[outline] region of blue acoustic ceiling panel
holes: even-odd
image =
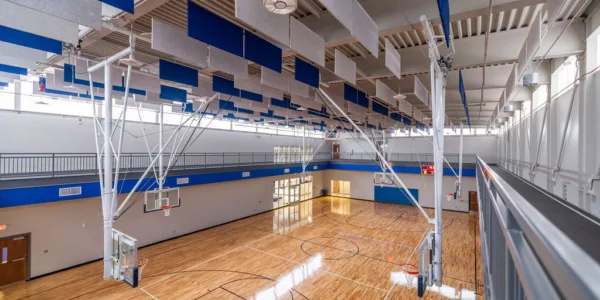
[[[254,101],[257,102],[262,102],[263,100],[263,96],[260,94],[255,93],[243,90],[240,90],[240,98],[241,98]]]
[[[27,69],[25,68],[17,67],[8,65],[0,64],[0,72],[4,72],[9,73],[21,75],[27,75]]]
[[[358,99],[358,93],[357,89],[352,86],[348,84],[344,83],[344,99],[353,103],[357,103]]]
[[[361,92],[363,91],[358,90],[357,97],[357,104],[363,107],[368,108],[369,106],[369,100],[366,94],[367,93]]]
[[[8,85],[8,83],[4,82],[0,82],[0,87],[7,87]]]
[[[276,72],[281,73],[282,71],[282,49],[273,44],[272,44],[250,32],[246,30],[245,35],[245,49],[244,58],[251,61],[268,68]]]
[[[438,7],[444,33],[447,48],[448,47],[450,47],[450,13],[449,0],[437,0]]]
[[[300,59],[297,56],[295,59],[295,80],[302,82],[311,86],[315,88],[319,88],[319,82],[320,78],[319,69],[311,64]]]
[[[0,25],[0,40],[9,43],[40,50],[62,55],[62,42],[60,41],[37,35],[3,26]]]
[[[467,123],[469,127],[471,126],[470,121],[469,111],[468,108],[466,95],[465,91],[463,78],[462,73],[462,71],[459,71],[459,91],[464,108],[467,120]]]
[[[217,76],[213,76],[213,86],[212,88],[214,92],[217,92],[236,97],[240,97],[240,90],[234,87],[234,81],[221,77]]]
[[[380,104],[374,101],[372,103],[372,108],[373,112],[376,112],[383,115],[387,116],[388,114],[388,108],[383,105]]]
[[[398,113],[393,112],[390,114],[390,118],[396,121],[401,122],[402,122],[402,116]]]
[[[194,111],[193,103],[184,103],[182,107],[182,112],[184,112],[193,113]]]
[[[244,30],[240,27],[196,4],[188,0],[188,36],[192,37],[205,43],[231,53],[240,57],[244,56],[243,34]]]
[[[403,117],[403,123],[406,125],[410,126],[412,122],[411,119],[405,117],[404,119]]]
[[[161,89],[160,96],[161,99],[175,101],[182,102],[186,102],[187,98],[187,91],[182,89],[179,89],[174,87],[163,85],[161,85]]]
[[[192,68],[181,65],[164,60],[161,59],[159,62],[159,75],[160,79],[179,83],[195,87],[198,87],[198,71]]]
[[[100,0],[100,2],[103,2],[114,7],[121,9],[129,13],[134,14],[134,0]]]

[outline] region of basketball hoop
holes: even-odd
[[[454,193],[448,193],[447,196],[447,201],[452,201],[454,198]]]
[[[143,258],[138,261],[138,281],[142,279],[142,271],[143,271],[145,267],[148,262],[148,260],[147,258]]]
[[[404,274],[406,279],[406,286],[411,287],[417,287],[419,282],[415,281],[416,277],[419,273],[418,267],[412,264],[404,264],[400,266],[400,267]]]
[[[167,205],[162,205],[161,208],[164,212],[166,217],[167,216],[170,216],[170,211],[172,207],[173,206]]]

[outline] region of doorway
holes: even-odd
[[[1,253],[0,268],[0,286],[2,286],[17,282],[24,281],[29,279],[29,244],[30,234],[23,234],[25,235],[13,236],[0,239],[0,249]]]
[[[333,159],[340,159],[340,145],[338,144],[333,144]]]
[[[469,211],[474,213],[478,213],[478,199],[477,192],[475,191],[469,191]]]
[[[350,198],[350,181],[331,180],[331,195],[334,196]]]

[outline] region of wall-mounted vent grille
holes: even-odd
[[[181,178],[177,178],[177,182],[176,180],[177,185],[189,184],[189,177],[183,177]]]
[[[77,186],[79,187],[60,188],[59,191],[59,196],[62,197],[78,195],[80,195],[82,194],[82,190],[81,186]]]
[[[285,170],[284,168],[284,173],[289,173],[290,171],[289,167],[288,169],[287,167]]]
[[[242,177],[245,178],[250,177],[250,172],[242,172]]]

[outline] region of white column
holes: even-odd
[[[113,154],[111,146],[112,118],[112,88],[104,88],[104,146],[104,184],[102,198],[102,205],[104,225],[104,279],[108,279],[114,276],[112,268],[112,260],[113,242],[112,235],[113,215],[112,206],[113,192],[112,188],[113,176]],[[104,66],[104,82],[106,87],[112,87],[111,76],[111,68],[109,63]]]
[[[435,101],[432,109],[433,125],[433,131],[434,171],[435,169],[434,178],[435,226],[435,242],[433,262],[434,278],[434,282],[438,287],[442,285],[442,231],[443,227],[442,222],[442,206],[444,194],[443,189],[443,172],[444,164],[443,160],[444,148],[444,127],[445,107],[444,103],[445,93],[445,86],[443,74],[437,73],[435,77],[435,98],[432,96]],[[432,71],[436,70],[432,66]]]
[[[162,149],[163,145],[163,139],[164,117],[164,109],[162,103],[160,106],[159,114],[158,119],[159,117],[159,145],[158,149]],[[164,164],[163,159],[163,155],[164,154],[160,153],[158,161],[159,177],[158,186],[159,190],[162,190],[163,186],[163,169]],[[159,194],[159,199],[162,198],[162,194],[163,193]]]
[[[460,130],[459,151],[459,167],[458,180],[459,188],[457,192],[456,198],[457,198],[461,197],[462,191],[462,178],[463,158],[463,153],[464,149],[463,138],[464,138],[463,133],[464,126],[463,122],[461,122],[460,126]]]

